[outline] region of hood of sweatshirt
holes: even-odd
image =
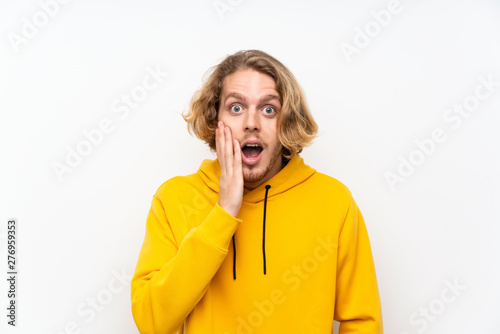
[[[262,235],[263,271],[266,275],[265,233],[266,229],[266,223],[271,224],[274,222],[266,222],[266,217],[267,199],[275,196],[279,196],[281,193],[285,192],[306,180],[314,174],[316,170],[305,164],[303,159],[298,154],[291,158],[288,162],[279,172],[266,182],[243,195],[243,201],[251,203],[256,203],[263,202],[262,209],[263,230]],[[218,159],[207,159],[203,160],[197,173],[208,187],[219,194],[219,188],[221,171]],[[233,279],[236,279],[236,241],[233,234]]]

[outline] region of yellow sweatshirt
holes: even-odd
[[[232,216],[217,204],[220,173],[219,160],[204,160],[196,174],[173,177],[164,183],[154,195],[146,224],[146,233],[131,285],[132,313],[140,333],[223,334],[294,334],[331,334],[333,320],[341,321],[340,334],[356,333],[367,334],[383,333],[380,301],[373,259],[364,220],[348,189],[336,179],[318,172],[304,163],[303,158],[297,155],[278,173],[267,182],[245,194],[238,218]]]

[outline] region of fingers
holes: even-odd
[[[219,162],[221,170],[221,173],[226,170],[225,167],[225,160],[224,153],[225,141],[224,126],[223,122],[219,121],[218,123],[218,127],[216,130],[216,147],[217,155]]]
[[[216,150],[221,170],[221,174],[219,186],[219,197],[218,202],[221,207],[236,218],[241,207],[243,192],[243,181],[241,150],[240,145],[237,139],[233,138],[232,133],[230,128],[220,121],[216,130]]]
[[[222,121],[218,121],[218,127],[216,131],[216,146],[217,154],[219,161],[221,169],[221,177],[226,176],[230,178],[234,175],[242,175],[242,167],[241,150],[240,145],[237,139],[233,138],[232,133],[230,128],[226,126]]]
[[[234,155],[235,153],[234,159],[234,166],[235,174],[237,175],[241,175],[242,177],[242,161],[241,154],[242,156],[240,145],[237,139],[234,139],[234,144],[233,142],[234,150]]]
[[[231,177],[233,174],[233,153],[234,155],[233,148],[233,141],[231,132],[229,127],[224,126],[225,146],[224,144],[225,160],[225,165],[226,171]]]

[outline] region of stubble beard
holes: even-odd
[[[276,163],[277,159],[281,159],[282,149],[281,145],[276,145],[272,154],[270,163],[265,167],[265,169],[260,172],[258,170],[261,166],[248,166],[244,164],[245,167],[243,172],[244,182],[256,182],[261,180],[267,175],[274,165]]]

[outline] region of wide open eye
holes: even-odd
[[[235,105],[231,107],[231,109],[233,112],[237,112],[237,113],[241,111],[241,107],[239,105]]]
[[[271,114],[275,113],[275,109],[272,107],[268,107],[270,106],[266,107],[263,110],[266,115],[273,115]]]

